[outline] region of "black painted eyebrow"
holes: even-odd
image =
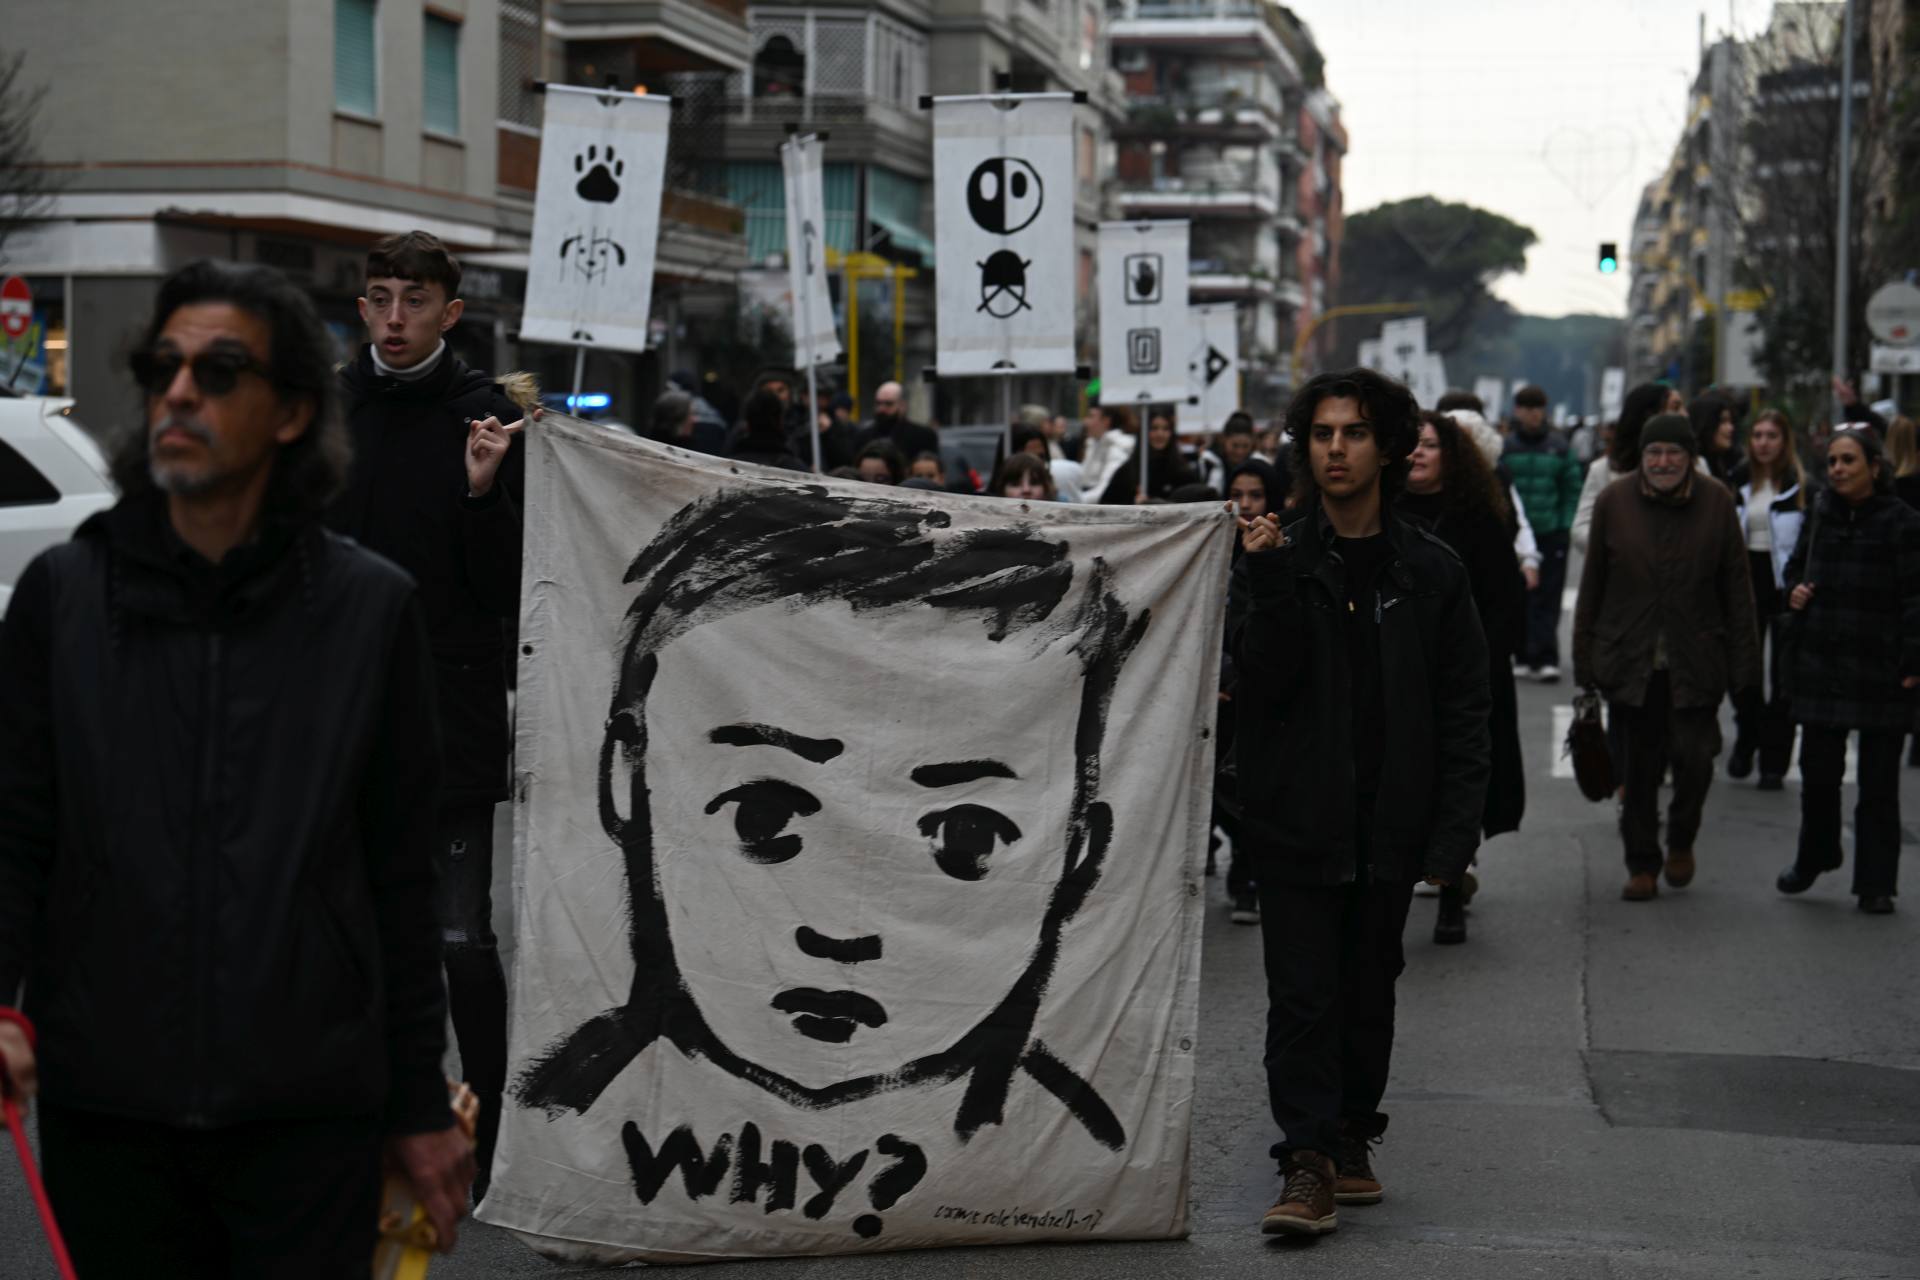
[[[1007,765],[999,761],[983,759],[920,766],[911,771],[910,776],[913,782],[924,787],[934,788],[954,786],[984,778],[996,778],[1017,779],[1017,774]]]
[[[844,743],[835,739],[814,739],[769,725],[753,723],[718,726],[710,732],[710,741],[719,745],[742,746],[774,746],[788,751],[814,763],[824,763],[838,757],[844,751]]]

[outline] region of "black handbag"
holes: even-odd
[[[1598,802],[1610,798],[1616,790],[1613,762],[1602,717],[1602,699],[1596,691],[1588,690],[1576,695],[1573,701],[1574,716],[1566,736],[1563,753],[1571,758],[1577,785],[1587,801]]]

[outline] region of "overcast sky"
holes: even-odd
[[[1698,68],[1699,15],[1706,13],[1709,43],[1729,30],[1746,37],[1766,28],[1771,0],[1475,0],[1289,0],[1310,25],[1327,59],[1327,86],[1339,98],[1352,144],[1343,169],[1347,213],[1423,193],[1479,205],[1531,227],[1539,237],[1524,273],[1497,284],[1496,292],[1524,312],[1546,315],[1586,312],[1624,314],[1628,275],[1600,276],[1595,265],[1600,241],[1617,241],[1625,253],[1641,188],[1661,172],[1684,123],[1688,88]]]

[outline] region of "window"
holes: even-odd
[[[60,496],[58,489],[49,481],[24,457],[4,441],[0,441],[0,507],[46,504],[58,501]]]
[[[334,89],[336,109],[372,116],[378,110],[375,28],[376,0],[336,0],[334,32]]]
[[[425,17],[423,53],[423,124],[427,131],[455,137],[461,135],[458,66],[460,25],[430,12]]]

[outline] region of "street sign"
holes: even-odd
[[[1904,281],[1895,281],[1884,285],[1871,296],[1866,311],[1867,325],[1875,337],[1886,343],[1898,346],[1920,345],[1920,288]]]
[[[14,274],[0,283],[0,331],[10,341],[16,341],[27,334],[32,319],[32,291],[26,280]]]
[[[1870,368],[1873,373],[1890,373],[1903,374],[1920,373],[1920,345],[1910,346],[1897,346],[1879,343],[1871,345]]]

